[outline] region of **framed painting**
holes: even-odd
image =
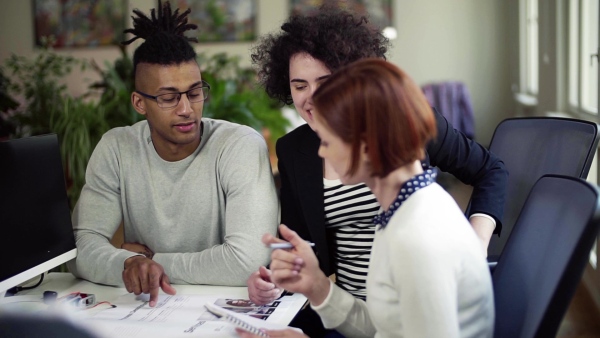
[[[127,8],[127,1],[117,0],[33,0],[35,43],[39,46],[45,45],[47,40],[51,37],[51,46],[56,48],[69,47],[87,47],[117,44],[123,41]]]
[[[382,30],[393,25],[393,21],[392,0],[290,0],[291,14],[307,14],[318,9],[317,8],[324,4],[338,6],[352,11],[360,15],[366,16],[371,24]]]
[[[228,42],[251,41],[255,40],[256,36],[256,0],[177,0],[171,2],[173,6],[179,8],[181,13],[190,7],[191,11],[188,22],[198,25],[198,30],[186,33],[186,36],[195,37],[201,42]]]

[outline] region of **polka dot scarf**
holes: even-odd
[[[437,175],[437,169],[427,166],[423,164],[424,172],[413,177],[402,185],[395,201],[390,205],[389,210],[383,212],[375,216],[373,220],[375,225],[380,225],[379,230],[384,229],[395,212],[395,211],[399,209],[403,202],[407,200],[412,194],[422,188],[426,187],[434,182]]]

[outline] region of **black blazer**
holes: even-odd
[[[321,269],[328,275],[335,273],[334,250],[334,243],[329,241],[324,222],[323,169],[322,159],[318,155],[320,140],[314,131],[307,125],[302,125],[278,140],[276,144],[276,151],[278,159],[278,166],[281,182],[280,196],[281,202],[281,222],[295,231],[304,239],[315,243],[315,248]],[[438,131],[437,138],[429,143],[426,149],[426,162],[456,176],[461,182],[474,186],[469,214],[484,213],[493,217],[497,223],[495,234],[500,232],[505,198],[505,189],[508,177],[508,173],[502,161],[479,144],[469,139],[463,134],[452,127],[445,118],[434,109]]]

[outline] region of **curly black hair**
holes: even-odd
[[[322,6],[314,14],[304,15],[292,15],[281,27],[282,32],[275,34],[269,34],[261,38],[258,45],[253,47],[251,57],[253,65],[257,70],[260,83],[265,89],[269,96],[285,104],[293,104],[289,84],[289,59],[295,54],[305,52],[324,63],[332,72],[354,61],[369,57],[375,57],[384,58],[390,42],[379,30],[368,24],[368,20],[364,16],[360,17],[349,11],[329,6]]]
[[[151,19],[138,9],[132,10],[137,17],[132,16],[134,28],[124,30],[124,33],[130,33],[135,34],[133,38],[121,43],[126,46],[139,38],[146,40],[135,50],[133,58],[134,75],[139,62],[155,64],[166,65],[178,64],[196,59],[196,52],[189,42],[190,41],[198,42],[196,38],[188,37],[184,36],[185,31],[197,29],[197,25],[188,23],[187,15],[192,11],[189,8],[179,15],[179,9],[172,11],[169,1],[163,3],[159,0],[158,7],[158,14],[155,8],[151,9]]]

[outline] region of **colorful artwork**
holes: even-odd
[[[290,0],[292,14],[306,14],[316,10],[320,6],[324,4],[331,5],[336,5],[352,11],[361,15],[365,15],[368,19],[369,23],[381,29],[391,26],[393,26],[392,13],[392,0]]]
[[[198,30],[187,32],[185,36],[195,37],[201,42],[247,41],[253,41],[256,36],[256,0],[178,0],[170,2],[175,6],[180,9],[180,13],[190,7],[191,11],[188,22],[198,25]]]
[[[36,45],[44,45],[43,40],[51,36],[54,41],[52,46],[56,48],[65,47],[83,47],[108,45],[120,43],[124,38],[125,16],[127,9],[127,1],[117,0],[34,0],[35,38]]]

